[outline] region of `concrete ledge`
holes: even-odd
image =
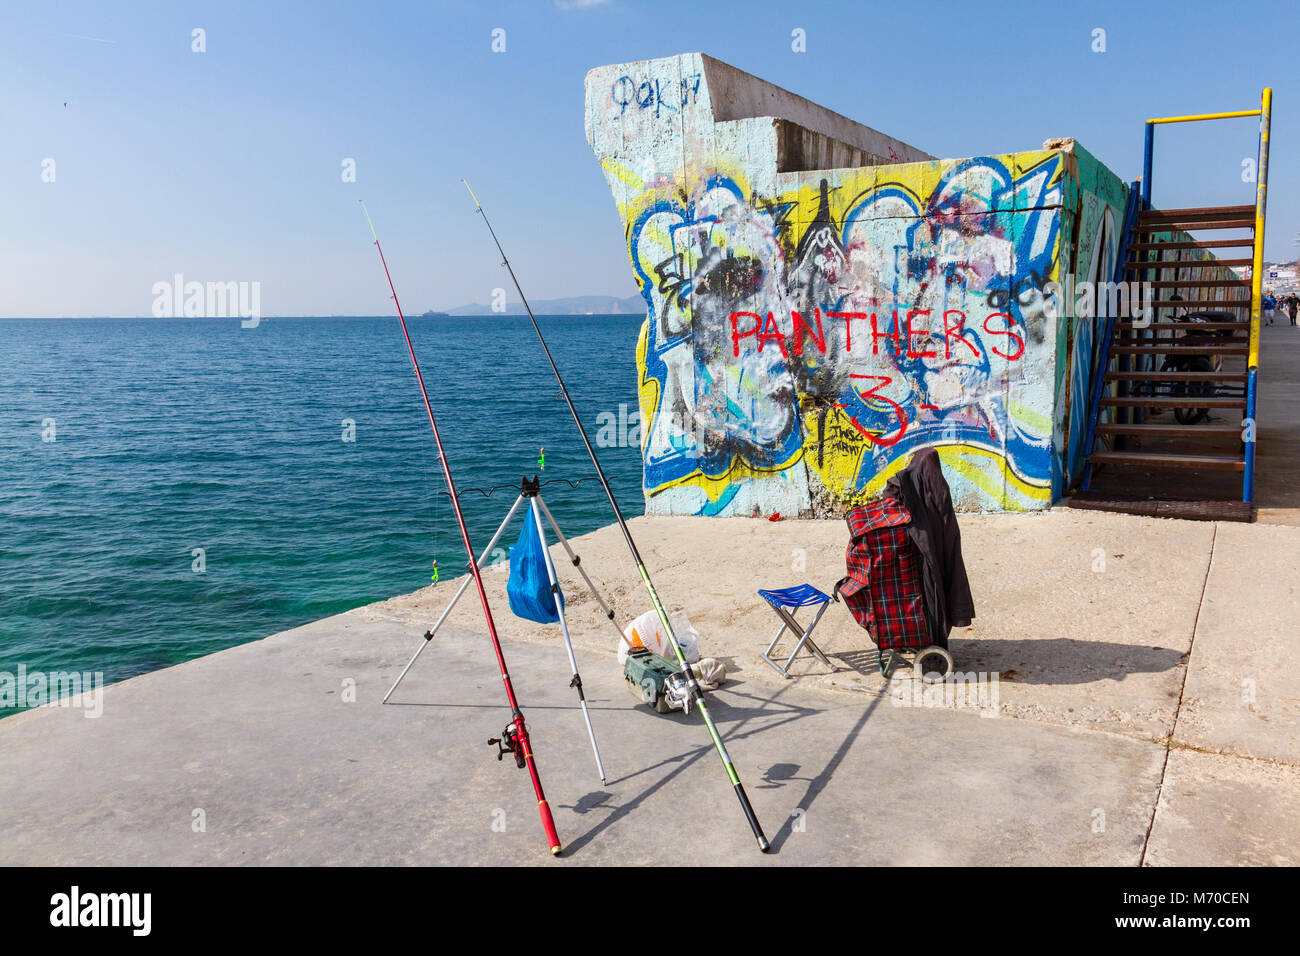
[[[611,783],[603,789],[597,780],[559,646],[510,645],[507,656],[531,726],[539,767],[568,853],[555,862],[545,850],[527,777],[484,745],[508,719],[488,641],[476,633],[448,632],[426,653],[391,706],[378,701],[417,633],[351,613],[113,686],[99,721],[49,708],[4,721],[0,768],[8,791],[0,815],[3,864],[573,864],[1056,863],[1133,865],[1137,860],[1163,756],[1160,747],[1119,737],[941,711],[897,708],[877,698],[845,703],[792,684],[774,691],[740,680],[716,696],[714,712],[776,852],[759,855],[699,722],[655,715],[631,699],[610,659],[585,659],[584,675]],[[356,703],[340,699],[344,680],[356,681]],[[669,842],[655,836],[671,830],[685,839]],[[194,832],[199,809],[206,829]]]

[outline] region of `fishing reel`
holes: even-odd
[[[526,768],[526,762],[523,749],[520,744],[516,728],[513,724],[509,724],[504,729],[500,738],[492,738],[488,739],[488,745],[496,745],[498,749],[497,756],[499,762],[508,753],[513,754],[518,768]]]
[[[672,709],[680,709],[685,715],[689,715],[694,704],[703,698],[697,682],[691,679],[687,673],[683,671],[672,674],[665,678],[663,694]]]

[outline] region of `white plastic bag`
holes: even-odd
[[[675,663],[676,658],[658,615],[654,610],[649,610],[633,620],[624,630],[625,641],[619,641],[618,658],[621,665],[625,660],[630,647],[644,647]],[[699,635],[683,611],[669,613],[669,621],[688,664],[692,664],[700,660]]]

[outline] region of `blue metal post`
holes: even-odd
[[[1151,200],[1154,133],[1155,125],[1149,122],[1145,126],[1144,163],[1142,185],[1142,192],[1143,208],[1149,208]]]
[[[1256,382],[1257,368],[1250,368],[1248,374],[1246,420],[1246,426],[1250,429],[1249,440],[1244,442],[1245,448],[1243,487],[1243,501],[1249,504],[1253,502],[1253,494],[1255,451],[1257,442],[1256,403]]]

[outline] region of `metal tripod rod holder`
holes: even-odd
[[[578,569],[587,587],[619,634],[621,640],[627,641],[616,622],[614,613],[581,565],[581,558],[575,553],[540,495],[540,481],[526,478],[521,482],[521,491],[478,560],[478,566],[482,568],[516,514],[528,502],[529,520],[533,521],[541,540],[545,563],[572,675],[571,686],[576,689],[602,784],[607,780],[596,741],[563,607],[560,601],[558,583],[553,562],[546,544],[546,536],[541,520],[544,515],[574,567]],[[466,577],[432,628],[425,633],[422,641],[383,699],[386,703],[450,614],[468,587],[472,578]]]

